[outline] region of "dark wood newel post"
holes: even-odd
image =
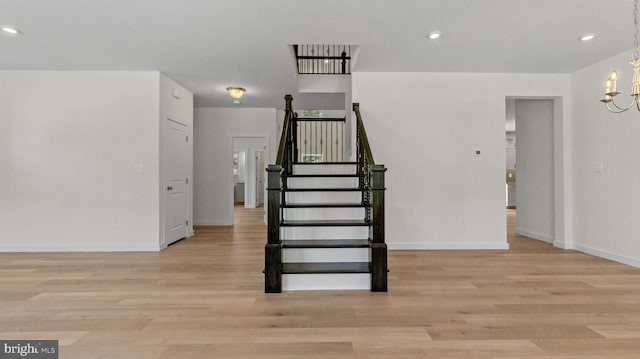
[[[280,293],[282,290],[282,246],[280,238],[280,206],[282,185],[281,180],[282,167],[278,165],[269,165],[267,169],[268,177],[268,184],[267,188],[268,192],[268,242],[265,248],[265,293]]]
[[[382,165],[375,164],[370,167],[370,188],[372,193],[371,200],[372,217],[371,238],[371,291],[387,292],[387,274],[388,270],[387,257],[387,246],[385,242],[385,181],[384,177],[387,169]]]

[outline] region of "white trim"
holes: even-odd
[[[640,260],[622,255],[599,249],[598,249],[584,245],[576,244],[574,247],[575,250],[588,254],[606,259],[620,263],[636,267],[640,267]]]
[[[195,220],[193,225],[200,226],[229,226],[233,225],[233,222],[228,220]]]
[[[509,244],[505,242],[418,242],[400,242],[398,243],[387,243],[388,249],[393,250],[509,250]]]
[[[516,234],[534,239],[546,242],[552,244],[555,242],[554,238],[541,234],[525,230],[520,228],[516,228],[515,231]]]
[[[553,242],[553,246],[559,248],[567,250],[569,249],[573,249],[569,244],[563,241],[554,240]]]
[[[537,100],[541,99],[554,100],[553,132],[554,156],[554,220],[555,224],[554,233],[555,241],[562,244],[563,248],[572,248],[573,238],[572,226],[573,216],[571,204],[572,202],[572,173],[571,169],[572,163],[571,159],[572,151],[571,124],[572,126],[571,107],[571,93],[566,94],[543,96],[526,96],[508,95],[504,97],[507,99],[522,99],[526,100],[530,99]],[[539,239],[553,244],[554,240],[544,236],[542,237],[550,240]],[[540,239],[532,236],[531,238]]]
[[[37,245],[33,247],[27,246],[22,247],[14,246],[0,246],[0,252],[3,253],[30,252],[157,252],[161,249],[158,243],[153,243],[149,244],[121,245],[84,245],[76,244],[72,245],[50,246]]]

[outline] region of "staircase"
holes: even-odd
[[[310,135],[313,141],[303,138],[299,123],[311,119],[297,119],[291,108],[292,97],[287,95],[286,115],[276,164],[268,166],[268,242],[265,249],[265,293],[275,293],[288,290],[332,290],[365,289],[375,291],[387,291],[387,250],[384,238],[384,166],[374,164],[357,104],[353,104],[358,121],[357,152],[357,162],[341,162],[333,161],[313,163],[299,161],[311,158],[300,154],[312,152],[314,161],[327,158],[335,159],[325,154],[338,152],[333,147],[341,147],[340,141],[329,138],[318,140],[320,133]],[[322,132],[323,124],[314,126]],[[340,121],[345,119],[329,119],[324,121]],[[325,123],[323,128],[336,127]]]

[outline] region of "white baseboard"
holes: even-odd
[[[54,246],[48,245],[20,246],[0,246],[0,253],[35,252],[156,252],[160,251],[160,245],[156,243],[154,244],[117,245],[81,245],[83,244]]]
[[[411,242],[387,243],[388,249],[393,250],[508,250],[510,245],[506,242]]]
[[[640,267],[640,260],[611,252],[591,247],[585,245],[575,244],[572,249],[595,256],[628,265],[636,267]]]
[[[546,242],[552,244],[554,243],[554,238],[541,234],[533,232],[518,228],[516,228],[515,233],[524,236],[538,240]]]
[[[568,250],[573,248],[570,244],[564,241],[553,240],[553,246],[558,248]]]
[[[233,223],[227,220],[194,220],[194,225],[199,226],[228,226],[233,225]]]

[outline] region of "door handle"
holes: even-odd
[[[167,189],[169,191],[173,190],[173,187],[172,186],[168,186]]]

